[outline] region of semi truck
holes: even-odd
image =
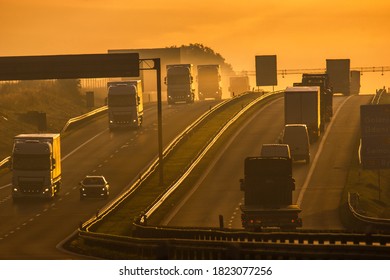
[[[285,124],[305,124],[308,130],[310,141],[312,142],[316,141],[319,137],[321,133],[321,128],[324,124],[321,123],[320,105],[320,87],[316,86],[296,86],[292,87],[286,87],[284,95],[284,108]]]
[[[341,93],[345,95],[350,95],[350,59],[326,59],[326,72],[329,77],[330,85],[333,89],[333,93]]]
[[[220,66],[217,64],[211,64],[209,65],[197,65],[198,95],[199,100],[204,100],[207,98],[213,98],[219,101],[222,97],[221,77],[220,70]]]
[[[14,137],[14,141],[11,159],[12,179],[12,197],[14,201],[24,197],[29,197],[52,198],[60,191],[61,181],[61,151],[60,134],[54,133],[48,133],[46,134],[21,134]]]
[[[360,89],[361,85],[360,84],[361,77],[361,72],[357,70],[351,70],[350,74],[351,72],[350,94],[356,94],[356,95],[360,93]]]
[[[128,81],[107,82],[108,89],[107,98],[108,116],[109,128],[110,130],[118,128],[138,128],[142,125],[143,119],[143,93],[141,80],[132,80]]]
[[[167,101],[169,105],[174,104],[178,102],[193,103],[195,98],[195,90],[193,80],[193,64],[169,64],[165,66],[167,75],[164,80],[164,82],[167,86]]]
[[[250,156],[245,159],[244,164],[244,178],[240,180],[240,190],[244,192],[244,203],[240,206],[241,210],[241,220],[243,228],[249,231],[258,231],[266,228],[275,227],[283,229],[295,229],[302,226],[302,221],[299,215],[301,208],[297,205],[292,203],[292,194],[295,189],[295,181],[292,175],[292,163],[291,158],[285,157],[274,157]]]
[[[245,92],[246,92],[250,91],[250,87],[249,78],[247,75],[243,75],[241,76],[233,76],[229,78],[229,90],[231,94],[232,97],[237,96]]]
[[[294,86],[320,86],[320,101],[321,107],[320,105],[321,123],[323,124],[322,128],[324,128],[325,122],[329,122],[333,115],[333,91],[331,87],[330,88],[329,78],[326,73],[320,74],[310,74],[304,73],[302,76],[302,83],[294,83]]]

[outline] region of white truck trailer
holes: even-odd
[[[320,100],[320,86],[295,86],[293,87],[287,87],[285,91],[284,101],[285,119],[285,124],[306,124],[308,130],[309,136],[311,141],[316,141],[320,135],[321,127]]]

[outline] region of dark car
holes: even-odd
[[[107,198],[109,194],[109,184],[105,178],[104,176],[98,175],[96,176],[86,176],[80,183],[80,199],[83,199],[89,197]]]

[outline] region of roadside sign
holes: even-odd
[[[24,56],[0,57],[0,80],[30,80],[53,79],[66,79],[89,78],[124,77],[139,77],[139,53],[115,53],[113,54],[91,54],[67,55]]]
[[[277,85],[277,59],[276,55],[262,55],[260,56],[256,56],[255,58],[256,76],[256,86],[272,86]]]
[[[379,104],[377,105],[363,105],[360,107],[361,121],[361,136],[362,140],[361,153],[361,157],[363,169],[390,169],[390,104]]]

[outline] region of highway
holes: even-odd
[[[2,221],[0,225],[0,259],[77,259],[81,256],[70,255],[57,249],[58,244],[75,231],[81,222],[91,217],[108,202],[97,199],[79,201],[78,183],[86,174],[104,174],[111,184],[111,199],[128,186],[157,155],[157,115],[155,107],[148,107],[145,113],[145,122],[140,130],[108,132],[106,116],[99,117],[90,123],[66,134],[62,141],[63,183],[60,195],[54,201],[28,201],[13,203],[10,194],[10,174],[0,175],[0,213]],[[172,226],[219,227],[219,215],[224,216],[224,227],[229,228],[241,228],[240,213],[239,207],[243,200],[243,194],[239,188],[239,179],[243,177],[243,165],[245,157],[259,154],[262,143],[275,143],[283,130],[283,98],[279,98],[262,107],[254,114],[237,130],[210,164],[207,171],[194,186],[185,199],[170,213],[166,217],[162,224]],[[311,163],[295,162],[293,166],[293,175],[296,181],[296,190],[294,194],[294,201],[301,205],[304,229],[342,229],[338,216],[337,209],[347,170],[359,129],[359,106],[368,103],[372,96],[334,96],[334,117],[319,140],[311,146]],[[215,100],[172,106],[163,106],[163,114],[164,146],[193,121],[217,102]]]
[[[138,130],[109,132],[107,115],[99,117],[92,122],[69,133],[62,140],[62,188],[58,197],[51,201],[30,200],[13,203],[11,196],[11,173],[0,175],[0,259],[60,259],[79,258],[79,256],[73,256],[56,249],[57,245],[76,230],[81,221],[88,219],[103,207],[108,201],[95,199],[80,201],[79,196],[78,184],[86,174],[101,174],[107,177],[111,187],[110,199],[121,193],[158,154],[157,127],[157,106],[148,106],[145,111],[143,127]],[[163,106],[163,145],[165,146],[176,136],[199,116],[215,105],[218,101],[206,101],[193,104],[185,104],[173,106]]]
[[[219,215],[223,215],[225,228],[242,228],[240,217],[241,213],[239,207],[243,202],[243,195],[239,187],[239,179],[243,177],[244,157],[259,155],[262,143],[276,143],[283,128],[283,97],[260,109],[249,119],[247,123],[240,128],[215,158],[205,174],[199,179],[185,199],[165,217],[161,225],[176,226],[194,226],[219,227]],[[338,216],[338,208],[341,192],[344,186],[349,163],[354,152],[354,145],[359,136],[360,118],[360,105],[368,103],[373,96],[335,96],[333,106],[334,116],[323,134],[317,142],[311,145],[311,163],[308,165],[303,162],[294,162],[293,167],[293,176],[296,181],[296,188],[293,199],[302,209],[303,229],[342,229]]]

